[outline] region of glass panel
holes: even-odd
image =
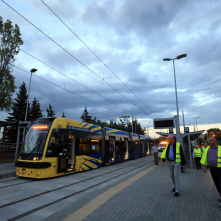
[[[80,138],[80,143],[84,143],[84,144],[88,143],[89,144],[90,143],[90,139],[88,138]]]
[[[86,155],[90,154],[90,144],[79,144],[78,151],[78,155]]]
[[[48,126],[46,129],[38,127],[36,130],[36,125],[33,125],[29,130],[26,136],[24,146],[21,152],[24,153],[43,153],[44,148],[47,137],[48,131]],[[34,126],[35,128],[33,128]]]
[[[46,155],[48,157],[57,157],[58,155],[59,141],[58,136],[56,139],[56,135],[57,135],[54,129],[51,134],[51,136],[49,141],[47,150]]]
[[[69,152],[70,154],[70,149],[68,145],[68,142],[71,141],[70,137],[68,137],[67,131],[62,129],[57,131],[55,130],[52,131],[48,146],[46,154],[47,157],[56,157],[58,156],[58,152],[63,152],[63,155],[68,155]]]
[[[101,153],[101,145],[98,143],[91,143],[91,153],[93,154],[97,154]]]

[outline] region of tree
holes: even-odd
[[[215,132],[213,133],[220,132],[221,130],[219,128],[209,128],[211,129],[207,130],[208,133]]]
[[[104,122],[102,122],[100,126],[103,127],[109,127],[108,123]]]
[[[92,122],[92,118],[93,117],[89,116],[89,112],[87,111],[87,107],[85,106],[83,113],[80,118],[81,118],[83,122],[91,123]]]
[[[64,115],[64,111],[62,117],[65,118],[66,118],[65,113]]]
[[[23,43],[22,39],[19,37],[21,36],[19,27],[15,24],[15,27],[13,27],[12,23],[9,19],[4,23],[3,24],[3,19],[0,15],[0,43],[1,41],[0,50],[0,110],[5,110],[9,111],[12,103],[12,95],[16,88],[15,83],[15,76],[11,75],[13,64],[15,60],[15,55],[19,54],[20,47]]]
[[[221,138],[221,130],[218,128],[212,128],[208,130],[207,129],[208,136],[211,137],[212,136],[217,138]]]
[[[52,117],[56,115],[54,111],[53,112],[52,107],[49,102],[49,110],[48,107],[46,111],[47,113],[47,117],[53,116]]]
[[[118,123],[118,127],[120,131],[121,130],[126,131],[127,130],[127,126],[125,122],[121,117],[120,119],[120,123]]]
[[[32,101],[29,113],[29,117],[28,120],[32,122],[36,120],[38,118],[42,117],[42,110],[40,109],[40,105],[39,101],[35,100],[37,99],[35,97],[33,101]]]
[[[140,123],[136,123],[136,133],[139,134],[144,135],[144,130],[141,126]]]
[[[27,96],[28,98],[26,86],[24,82],[23,82],[19,88],[19,92],[17,94],[17,98],[14,99],[14,101],[11,106],[12,112],[8,114],[10,115],[6,120],[7,122],[11,122],[11,126],[9,127],[8,128],[6,134],[6,140],[11,143],[15,143],[17,140],[18,125],[19,121],[24,121],[25,119],[26,106]],[[28,113],[27,119],[29,119],[29,115]],[[29,106],[28,107],[29,109]],[[21,135],[22,137],[22,134]]]

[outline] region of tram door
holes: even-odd
[[[70,171],[72,169],[74,169],[75,157],[75,148],[72,147],[75,146],[75,134],[65,129],[63,130],[59,130],[58,139],[59,137],[59,141],[58,158],[58,173]]]
[[[125,155],[124,159],[128,159],[129,157],[129,152],[128,143],[128,139],[124,139],[124,143]]]
[[[109,148],[111,148],[112,152],[111,150],[110,157],[110,161],[114,161],[115,159],[116,152],[115,147],[115,137],[110,137],[109,140]]]
[[[150,153],[150,146],[148,141],[147,143],[147,155],[151,154]]]
[[[76,161],[75,155],[76,157],[75,150],[75,133],[74,133],[70,131],[69,130],[69,134],[68,137],[69,135],[68,148],[68,171],[71,171],[75,169],[75,159]]]
[[[144,143],[144,156],[148,155],[147,154],[147,140],[145,140]]]
[[[141,144],[141,156],[144,156],[144,141],[142,139]]]

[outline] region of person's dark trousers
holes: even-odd
[[[154,153],[154,158],[157,165],[158,163],[158,152],[154,152],[153,155]]]
[[[210,167],[210,172],[213,179],[216,187],[220,195],[221,198],[221,168],[214,167]]]
[[[195,157],[195,160],[197,169],[199,169],[200,168],[201,170],[201,162],[200,164],[201,157]]]

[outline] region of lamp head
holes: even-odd
[[[170,61],[172,59],[168,58],[164,58],[163,61]]]
[[[187,56],[186,54],[182,54],[178,56],[177,55],[176,59],[180,59]]]
[[[37,69],[33,68],[33,70],[32,68],[30,72],[33,73],[37,71]]]

